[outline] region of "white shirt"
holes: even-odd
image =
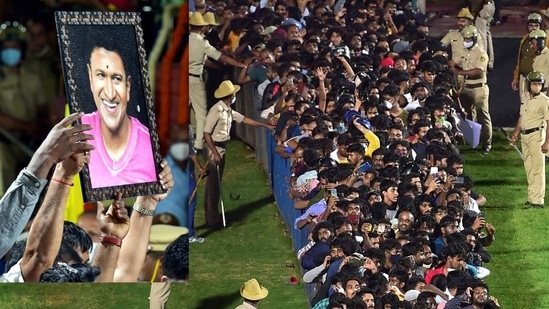
[[[22,272],[20,264],[22,259],[20,259],[15,265],[10,268],[8,272],[4,273],[0,278],[0,282],[5,283],[20,283],[24,282],[24,279],[22,275]]]

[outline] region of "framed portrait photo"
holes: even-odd
[[[140,14],[135,12],[56,12],[55,16],[66,89],[70,112],[85,112],[79,123],[92,125],[92,130],[87,132],[95,136],[89,143],[96,147],[90,154],[90,162],[82,169],[81,178],[84,200],[90,202],[112,199],[118,191],[125,197],[159,194],[164,192],[158,178],[162,158],[160,153],[155,112],[149,80]]]

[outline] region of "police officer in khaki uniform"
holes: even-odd
[[[189,21],[190,26],[189,45],[190,50],[189,59],[189,94],[190,104],[195,115],[195,120],[194,124],[196,133],[195,146],[198,152],[202,150],[204,141],[203,137],[203,133],[207,112],[207,97],[203,77],[204,65],[207,57],[217,60],[230,65],[242,68],[247,68],[247,66],[228,56],[224,55],[212,46],[209,43],[204,37],[204,33],[206,33],[210,24],[205,21],[202,13],[195,13],[190,16]]]
[[[527,177],[528,187],[528,201],[524,204],[525,208],[543,208],[546,183],[545,176],[545,158],[544,154],[548,154],[549,150],[549,97],[545,94],[541,92],[546,81],[545,76],[539,72],[532,72],[527,75],[527,85],[529,92],[529,100],[521,104],[520,111],[520,115],[510,141],[513,147],[520,133],[521,139],[521,143],[524,160],[524,165]]]
[[[26,29],[16,22],[7,22],[0,26],[0,127],[10,133],[23,144],[31,144],[34,139],[38,140],[38,134],[46,128],[46,124],[49,120],[46,101],[39,77],[27,70],[23,64],[26,46],[27,34]],[[7,187],[16,177],[18,173],[30,159],[19,147],[0,134],[0,196]]]
[[[452,60],[449,61],[449,66],[454,74],[463,76],[465,85],[460,97],[462,104],[467,111],[473,121],[477,121],[482,125],[481,136],[480,138],[484,155],[488,154],[491,148],[492,136],[492,125],[489,110],[489,89],[487,83],[487,74],[488,57],[487,53],[477,44],[479,35],[477,30],[474,26],[470,25],[464,28],[462,32],[464,43],[464,48],[458,55],[459,60],[455,62]]]
[[[528,15],[528,22],[527,26],[528,32],[522,36],[519,47],[516,66],[513,74],[513,78],[511,86],[514,91],[519,91],[520,99],[521,103],[526,103],[529,99],[529,91],[526,84],[526,75],[533,71],[532,65],[535,56],[536,50],[531,49],[528,43],[529,34],[534,30],[539,30],[543,19],[539,13],[532,13]],[[546,39],[546,47],[549,42]]]
[[[225,161],[224,157],[226,150],[226,145],[230,139],[230,132],[233,120],[240,123],[257,127],[263,127],[274,130],[274,126],[259,122],[249,118],[231,109],[231,105],[236,101],[236,93],[240,90],[240,86],[234,84],[228,80],[224,80],[214,93],[215,98],[220,99],[208,112],[204,129],[204,138],[208,148],[203,152],[207,159],[207,167],[209,175],[206,182],[205,197],[206,224],[210,227],[215,228],[220,228],[220,214],[218,208],[218,203],[220,195],[220,181],[222,177]]]
[[[460,51],[464,49],[463,45],[463,41],[462,32],[465,27],[473,24],[474,17],[471,13],[467,7],[461,9],[457,16],[457,23],[458,29],[451,30],[441,39],[441,43],[445,46],[451,48],[452,55],[452,59],[456,63],[459,59],[458,55]],[[482,45],[482,41],[477,42],[481,48],[484,48],[484,45]]]
[[[547,33],[542,30],[538,29],[532,31],[529,36],[529,45],[530,49],[535,50],[536,54],[532,66],[534,71],[542,73],[545,76],[549,76],[549,48],[546,47],[546,41]],[[545,80],[544,89],[548,88],[547,87],[547,80]]]
[[[493,0],[471,0],[471,12],[473,12],[475,19],[475,26],[479,32],[482,44],[480,45],[485,47],[489,57],[488,68],[493,70],[494,60],[494,53],[493,46],[492,37],[490,29],[490,24],[492,21],[495,10],[495,6]]]

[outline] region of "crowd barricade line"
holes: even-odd
[[[308,243],[309,227],[299,230],[294,229],[294,225],[295,219],[301,216],[302,212],[293,208],[293,201],[288,196],[289,185],[288,180],[291,176],[290,159],[284,159],[275,153],[276,142],[271,131],[261,128],[257,128],[235,123],[232,127],[235,127],[234,134],[246,144],[255,149],[256,160],[261,164],[269,180],[269,184],[274,196],[278,210],[285,224],[289,236],[291,237],[295,254],[296,252]],[[243,85],[241,90],[237,96],[237,101],[235,104],[235,110],[250,118],[265,122],[265,120],[260,118],[258,109],[261,103],[257,97],[257,91],[252,83]],[[305,284],[305,288],[309,301],[312,299],[314,291],[314,284]],[[300,264],[293,266],[301,268]]]

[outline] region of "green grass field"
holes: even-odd
[[[227,214],[228,229],[220,231],[209,231],[203,227],[204,217],[201,198],[195,220],[199,233],[207,238],[204,244],[191,244],[191,284],[172,285],[172,293],[168,304],[169,308],[184,308],[227,309],[234,308],[241,302],[238,291],[242,283],[253,276],[269,289],[269,295],[261,304],[260,308],[307,308],[303,285],[294,286],[286,283],[289,277],[298,274],[297,261],[289,238],[279,216],[267,185],[267,180],[262,168],[249,156],[253,153],[240,142],[230,142],[228,149],[228,158],[223,184]],[[546,218],[549,214],[547,209],[522,210],[522,205],[526,199],[526,182],[522,162],[513,149],[508,146],[501,133],[494,131],[494,148],[488,156],[483,156],[479,150],[463,149],[466,159],[465,170],[475,181],[475,190],[486,196],[489,202],[483,208],[487,215],[487,220],[496,226],[496,242],[488,248],[493,260],[486,266],[493,272],[486,280],[490,287],[490,293],[498,298],[503,308],[549,308],[549,279],[549,267],[546,261],[549,257]],[[148,308],[149,284],[14,284],[0,286],[0,308]],[[229,198],[230,193],[241,196],[239,200],[234,201]]]

